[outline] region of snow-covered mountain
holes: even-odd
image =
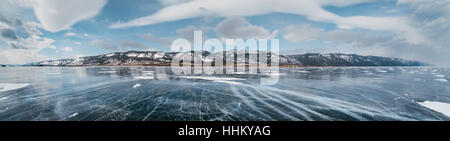
[[[147,51],[130,51],[126,52],[118,52],[94,56],[82,57],[74,59],[69,59],[53,60],[31,63],[25,65],[34,66],[167,66],[171,65],[172,59],[179,52],[169,52]],[[397,58],[370,56],[363,56],[352,54],[339,54],[341,53],[328,54],[308,53],[310,54],[292,55],[279,55],[279,59],[280,65],[285,66],[287,65],[292,66],[422,66],[427,64],[416,61],[410,61]],[[222,55],[226,56],[230,55],[230,52],[222,53],[210,53],[205,51],[200,53],[188,52],[183,54],[187,56],[200,55],[204,56],[202,62],[210,62],[214,64],[214,56]],[[248,53],[246,53],[245,62],[250,63],[255,63],[258,61],[250,58]],[[231,61],[228,59],[235,59],[230,57],[226,58],[222,61]],[[266,57],[270,58],[270,54]],[[243,61],[242,59],[237,61]]]
[[[294,55],[288,55],[287,58],[292,58],[299,61],[302,66],[423,66],[427,64],[421,62],[415,61],[404,60],[399,58],[384,57],[374,56],[362,56],[354,54],[344,54],[338,53],[328,54],[308,53],[310,54]]]

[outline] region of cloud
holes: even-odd
[[[42,33],[38,28],[41,27],[39,23],[29,21],[25,22],[22,22],[22,20],[15,18],[14,19],[3,17],[2,20],[4,22],[0,22],[0,39],[8,39],[4,41],[8,44],[8,49],[16,49],[29,50],[35,52],[37,52],[41,50],[50,46],[55,40],[45,37],[41,37]]]
[[[18,39],[19,35],[23,36],[38,35],[42,35],[42,32],[37,29],[40,28],[40,24],[35,22],[27,21],[29,22],[24,22],[21,20],[16,18],[14,19],[9,19],[0,15],[0,38],[14,40]]]
[[[304,24],[298,27],[293,25],[286,26],[284,30],[285,34],[284,33],[283,38],[291,42],[302,42],[316,40],[324,31],[323,29],[319,28],[311,27],[310,24]]]
[[[63,30],[70,29],[71,26],[80,21],[86,20],[99,14],[101,10],[107,2],[107,0],[28,0],[28,4],[24,4],[27,6],[31,6],[37,18],[40,22],[45,30],[52,32],[57,32]]]
[[[81,42],[73,41],[72,43],[76,45],[81,45]]]
[[[407,18],[403,17],[381,17],[359,16],[342,17],[326,10],[322,7],[327,6],[334,6],[343,7],[356,4],[370,2],[370,0],[303,0],[299,1],[285,0],[263,0],[253,1],[231,0],[224,1],[208,0],[195,0],[189,2],[168,6],[148,16],[137,18],[124,23],[117,23],[110,25],[110,28],[124,28],[137,26],[141,26],[192,18],[207,16],[232,17],[235,16],[248,16],[261,15],[271,13],[280,13],[295,14],[305,16],[312,21],[333,23],[337,25],[337,27],[344,29],[361,28],[375,30],[391,31],[396,33],[405,35],[404,37],[408,42],[415,43],[419,43],[425,40],[410,24]]]
[[[205,0],[201,1],[196,0],[175,5],[169,6],[160,10],[153,14],[148,16],[137,18],[125,23],[117,23],[110,26],[112,28],[123,28],[137,26],[141,26],[180,20],[204,16],[218,16],[222,17],[241,16],[250,16],[259,15],[277,12],[304,15],[311,19],[319,21],[332,21],[340,19],[340,17],[321,8],[322,6],[331,5],[335,5],[344,6],[366,2],[366,0],[340,0],[330,1],[304,0],[300,1],[284,0],[273,1],[273,0],[246,1],[236,0],[219,1],[213,0]]]
[[[394,13],[397,13],[401,10],[395,9],[390,9],[385,11],[387,12],[385,13],[392,13],[390,14]]]
[[[42,25],[41,24],[36,22],[29,21],[27,22],[23,25],[24,31],[25,34],[30,35],[43,35],[43,33],[37,28],[42,28]]]
[[[450,23],[450,5],[450,1],[446,0],[398,0],[398,6],[406,6],[410,8],[411,13],[408,18],[416,25],[417,30],[421,32],[421,34],[429,39],[428,41],[420,44],[416,47],[426,47],[426,50],[422,49],[418,49],[412,48],[407,51],[416,51],[420,53],[423,58],[430,62],[437,64],[450,65],[450,56],[447,54],[450,54]],[[408,47],[413,47],[415,46],[405,46]]]
[[[152,49],[146,45],[143,44],[133,40],[120,40],[119,42],[118,40],[120,47],[120,48],[129,49],[144,50],[154,50]]]
[[[258,26],[250,24],[247,20],[242,17],[230,17],[217,24],[217,25],[215,29],[217,35],[222,38],[236,38],[251,39],[249,38],[256,39],[269,39],[273,38],[277,35],[278,31],[273,31],[272,33],[268,30],[261,26]]]
[[[4,50],[0,51],[0,58],[4,58],[2,59],[0,59],[0,63],[3,64],[24,64],[32,62],[47,60],[49,60],[54,59],[43,55],[41,55],[36,52],[32,52],[28,50]]]
[[[69,31],[70,32],[67,32],[63,35],[66,36],[76,36],[77,34],[73,32]]]
[[[203,41],[207,39],[208,39],[207,34],[207,32],[211,31],[212,28],[210,27],[199,27],[191,25],[183,28],[179,29],[176,30],[176,35],[172,37],[158,37],[151,33],[148,33],[141,35],[141,37],[150,41],[166,47],[170,47],[170,46],[175,39],[180,38],[186,39],[192,43],[193,43],[194,39],[194,31],[202,31],[202,39]]]
[[[119,48],[118,47],[114,45],[109,43],[102,40],[96,39],[95,39],[90,42],[91,44],[91,45],[105,49],[110,50],[119,50]]]
[[[14,40],[18,38],[17,37],[15,33],[12,29],[0,29],[0,34],[1,32],[0,37],[3,38],[10,39]]]
[[[74,48],[70,47],[67,46],[62,49],[62,50],[66,52],[72,52],[74,50],[72,49]]]
[[[0,29],[11,29],[11,27],[7,24],[3,22],[0,22]]]
[[[16,40],[11,41],[7,41],[8,45],[13,49],[25,49],[32,50],[36,52],[37,52],[43,49],[51,46],[55,41],[55,40],[49,38],[37,36],[38,35],[33,35],[27,38],[22,38],[20,37]]]
[[[356,32],[349,30],[332,30],[321,35],[321,38],[327,41],[331,41],[337,43],[342,43],[352,45],[352,46],[364,48],[373,46],[379,44],[388,42],[394,39],[394,36],[385,36],[387,35],[379,36],[371,35],[365,32]]]
[[[189,0],[156,0],[159,2],[163,5],[168,6],[168,5],[172,5],[186,2],[191,1]]]
[[[202,31],[202,40],[204,41],[208,39],[207,33],[214,30],[218,37],[223,39],[226,38],[240,38],[247,39],[251,38],[260,39],[270,39],[275,37],[278,33],[277,29],[271,33],[271,32],[263,27],[259,26],[253,25],[243,17],[230,17],[225,19],[219,23],[214,27],[199,27],[191,25],[177,30],[176,31],[177,34],[175,36],[167,37],[158,37],[151,33],[147,33],[140,36],[143,38],[166,47],[170,47],[173,41],[179,38],[186,39],[192,43],[194,42],[194,31]]]
[[[6,60],[0,60],[0,63],[5,64],[22,64],[39,61],[47,60],[51,59],[49,57],[42,55],[38,54],[42,49],[49,48],[53,49],[57,47],[51,45],[56,41],[54,40],[49,38],[37,36],[38,35],[33,35],[26,38],[19,37],[18,36],[16,40],[7,41],[8,48],[1,51],[0,52],[0,58],[9,58]]]
[[[396,34],[372,34],[365,32],[350,30],[337,29],[332,31],[323,32],[316,38],[325,42],[323,46],[311,48],[312,47],[299,47],[294,50],[283,51],[284,53],[291,54],[295,52],[294,54],[315,52],[320,53],[351,53],[363,55],[373,55],[391,57],[397,57],[405,59],[422,61],[436,65],[449,65],[450,57],[446,54],[450,54],[450,51],[444,42],[438,43],[434,42],[430,43],[427,42],[419,44],[413,44],[409,43],[402,38],[398,38]]]
[[[96,39],[95,39],[90,42],[91,45],[102,48],[108,50],[121,51],[138,50],[142,50],[151,51],[155,50],[155,49],[148,46],[139,42],[132,40],[120,40],[116,42],[115,42],[110,39],[106,39],[107,41]]]
[[[206,40],[208,38],[206,33],[210,31],[212,29],[209,27],[199,27],[191,25],[184,28],[178,29],[176,31],[178,39],[179,38],[183,38],[188,40],[192,42],[194,41],[194,31],[202,31],[202,40]]]
[[[42,27],[39,23],[31,21],[23,21],[17,14],[21,13],[20,12],[19,8],[10,2],[19,2],[19,0],[15,1],[0,1],[0,40],[6,44],[6,47],[1,49],[0,54],[0,63],[5,64],[21,64],[39,61],[46,60],[50,58],[40,54],[40,51],[46,48],[54,49],[56,48],[53,44],[55,40],[45,37],[40,37],[43,33],[38,29]],[[3,16],[4,13],[8,16]]]
[[[151,33],[148,33],[141,35],[141,39],[142,38],[146,39],[150,41],[166,47],[170,47],[171,43],[177,38],[175,37],[158,37],[154,35]]]

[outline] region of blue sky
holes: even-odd
[[[450,65],[449,48],[450,26],[448,25],[450,18],[450,1],[442,0],[305,0],[298,1],[286,0],[250,0],[246,1],[234,0],[221,1],[216,0],[66,0],[0,0],[0,64],[20,64],[50,59],[71,58],[121,51],[136,50],[147,50],[170,51],[169,46],[172,41],[177,38],[185,38],[192,40],[194,30],[202,30],[205,38],[233,38],[280,39],[280,52],[286,54],[299,54],[312,52],[325,53],[354,53],[364,55],[373,55],[404,58],[422,61],[440,65]]]

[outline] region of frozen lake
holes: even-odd
[[[450,67],[426,67],[325,67],[303,68],[281,68],[279,75],[280,79],[276,85],[268,86],[259,85],[260,79],[268,76],[263,74],[229,75],[176,75],[172,74],[169,67],[14,67],[0,68],[0,120],[6,121],[27,120],[81,120],[94,121],[98,120],[117,121],[125,120],[190,121],[206,120],[235,121],[259,120],[278,121],[292,120],[296,121],[307,120],[450,120],[450,81]]]

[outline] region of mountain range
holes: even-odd
[[[141,51],[128,51],[126,52],[117,52],[94,56],[81,57],[74,59],[65,59],[44,61],[25,64],[25,66],[170,66],[173,58],[178,52]],[[364,56],[353,54],[332,53],[328,54],[308,53],[309,54],[289,55],[279,55],[279,65],[282,66],[424,66],[428,64],[417,61],[404,60],[399,58],[372,56]],[[203,62],[210,62],[214,64],[214,59],[210,58],[211,56],[220,55],[220,53],[212,53],[204,51],[195,55],[203,54]],[[249,54],[245,52],[245,62],[250,63],[259,61],[249,59]],[[195,52],[185,52],[184,54],[193,56]],[[225,57],[226,55],[231,52],[224,52]],[[270,58],[271,53],[269,53],[267,58]]]

